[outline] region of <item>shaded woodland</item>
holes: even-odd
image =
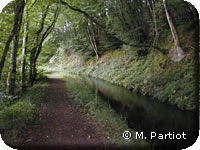
[[[198,100],[199,90],[198,86],[199,54],[199,17],[195,8],[189,3],[179,0],[14,0],[5,7],[0,15],[0,130],[5,136],[8,143],[17,137],[19,131],[24,130],[26,126],[38,116],[37,109],[43,101],[48,102],[48,88],[51,93],[50,104],[55,105],[56,95],[52,94],[54,92],[59,95],[63,103],[69,97],[61,97],[59,87],[61,90],[61,94],[66,94],[64,88],[68,88],[69,95],[73,95],[72,99],[80,99],[76,105],[86,107],[90,113],[97,116],[101,116],[104,123],[108,120],[107,125],[114,125],[113,129],[119,132],[127,126],[124,120],[119,117],[108,105],[101,101],[102,108],[97,105],[95,100],[102,99],[98,97],[100,90],[96,90],[92,95],[88,88],[75,77],[72,75],[82,75],[104,80],[114,85],[122,87],[129,90],[160,101],[166,104],[174,105],[180,111],[185,110],[191,113],[198,111]],[[70,74],[69,78],[65,79],[66,87],[63,80],[47,79],[47,72],[61,72],[64,74]],[[145,113],[137,107],[133,107],[135,114]],[[109,95],[110,90],[105,86],[102,91]],[[139,145],[149,145],[144,139]],[[70,113],[64,109],[64,105],[57,103],[63,108],[63,112]],[[65,105],[70,111],[71,101],[68,101],[69,106]],[[65,120],[64,114],[63,119],[56,117],[58,121]],[[92,84],[92,80],[88,79],[88,83]],[[114,100],[118,94],[113,94]],[[147,112],[151,112],[147,106],[146,108]],[[114,134],[112,129],[109,135]],[[46,83],[51,82],[50,87]],[[99,113],[102,109],[105,113]],[[59,108],[55,108],[59,113]],[[51,87],[59,89],[54,90]],[[84,100],[81,100],[81,95]],[[8,130],[12,131],[7,133]]]
[[[169,48],[172,48],[171,60],[180,61],[187,56],[188,51],[192,48],[190,44],[182,40],[180,36],[179,29],[183,28],[189,30],[197,28],[198,19],[196,9],[188,3],[178,0],[174,1],[170,0],[166,1],[156,0],[135,1],[127,0],[111,0],[97,1],[93,0],[87,1],[60,1],[56,0],[46,1],[16,0],[7,5],[1,14],[1,50],[0,73],[1,87],[6,90],[7,95],[14,95],[22,89],[34,83],[37,75],[37,66],[43,63],[38,61],[40,57],[46,62],[55,54],[56,49],[60,47],[84,52],[97,57],[97,59],[108,49],[114,50],[126,45],[137,48],[137,54],[140,56],[145,56],[151,51],[156,51],[165,54],[169,53]],[[173,38],[173,47],[168,47],[160,42],[163,42],[162,36],[170,31]],[[44,55],[40,56],[42,50]],[[179,9],[176,8],[178,5]],[[55,28],[56,21],[57,23]]]

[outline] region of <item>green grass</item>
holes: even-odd
[[[125,140],[122,135],[124,131],[128,130],[132,132],[133,135],[135,135],[135,131],[129,128],[128,127],[125,120],[121,115],[116,113],[111,107],[108,103],[104,102],[96,93],[83,82],[78,78],[75,77],[77,76],[67,75],[69,76],[65,77],[68,95],[74,100],[76,104],[82,106],[84,110],[84,112],[88,114],[92,119],[93,124],[96,124],[98,133],[105,136],[106,137],[105,139],[107,142],[110,141],[117,146],[122,147],[122,148],[127,146],[142,147],[147,147],[148,145],[146,141],[137,139],[136,141],[134,137],[129,140]]]
[[[22,96],[15,100],[12,104],[6,105],[3,106],[0,111],[0,130],[2,134],[3,138],[4,141],[9,144],[15,143],[15,141],[20,140],[17,136],[19,132],[23,132],[23,129],[26,128],[27,124],[28,124],[33,121],[37,113],[37,108],[36,106],[40,104],[43,99],[45,98],[45,94],[47,85],[46,80],[47,80],[44,76],[42,79],[41,77],[33,87],[29,88],[24,92]],[[4,105],[6,102],[5,100]]]

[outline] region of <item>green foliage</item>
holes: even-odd
[[[47,83],[46,83],[48,79],[47,78],[46,76],[42,76],[39,80],[38,78],[38,82],[32,87],[27,89],[27,90],[20,99],[24,100],[29,101],[34,104],[40,104],[42,100],[43,102],[45,99],[45,95],[46,91]]]
[[[9,107],[8,107],[5,109],[0,111],[0,130],[5,142],[8,143],[15,142],[13,141],[17,139],[17,135],[19,131],[26,127],[27,123],[31,121],[34,117],[35,110],[35,106],[32,104],[28,102],[24,101],[18,101],[18,102]]]
[[[41,22],[42,14],[44,15],[45,9],[47,5],[50,5],[49,11],[47,12],[47,16],[44,22],[44,29],[38,38],[41,39],[43,34],[46,32],[53,19],[56,8],[56,4],[54,0],[48,1],[47,0],[37,1],[27,0],[26,3],[26,10],[24,10],[24,12],[21,29],[19,34],[20,42],[17,55],[17,67],[16,82],[15,93],[17,94],[20,92],[22,84],[21,82],[22,78],[21,70],[22,66],[23,55],[22,50],[23,46],[22,41],[26,34],[28,35],[27,43],[26,48],[26,56],[25,54],[26,62],[26,85],[30,84],[29,83],[29,76],[28,78],[29,72],[30,58],[30,54],[33,48],[36,44],[38,44],[36,41],[36,36],[40,27]],[[13,26],[14,24],[14,5],[15,1],[13,1],[13,2],[7,5],[4,9],[0,15],[0,61],[2,60],[3,52],[9,37],[11,35]],[[1,80],[0,85],[0,87],[4,92],[8,86],[7,84],[8,72],[9,74],[11,64],[10,63],[10,50],[13,46],[11,43],[8,53],[6,57],[6,61],[4,66]],[[54,53],[55,49],[53,49],[54,45],[52,44],[48,44],[46,43],[44,48],[45,52],[43,53],[43,57],[41,57],[40,61],[37,62],[40,64],[46,62],[47,62]],[[25,30],[25,26],[26,22],[28,25],[26,33]]]
[[[46,78],[41,78],[39,82],[32,87],[27,89],[27,91],[20,97],[16,99],[17,98],[9,97],[5,96],[3,100],[1,98],[0,105],[0,130],[4,139],[5,143],[12,143],[18,140],[21,140],[17,136],[19,132],[23,131],[23,129],[27,127],[27,123],[28,124],[33,121],[33,120],[36,116],[37,113],[36,108],[41,102],[43,100],[45,100],[46,89],[47,85],[46,82]]]
[[[11,96],[7,96],[5,93],[1,92],[0,97],[0,110],[2,110],[7,107],[13,104],[14,102],[15,104],[15,102],[18,97],[16,95],[15,97]]]
[[[88,58],[96,55],[88,34],[88,25],[94,30],[93,37],[95,40],[99,56],[102,55],[107,51],[117,49],[122,47],[123,42],[120,42],[120,40],[124,41],[128,45],[138,44],[143,45],[153,45],[155,36],[155,23],[157,24],[158,36],[158,46],[169,50],[173,45],[172,37],[167,22],[165,13],[163,7],[162,1],[154,1],[153,5],[155,10],[154,9],[156,15],[154,21],[151,10],[152,8],[147,0],[143,1],[139,0],[132,1],[126,0],[109,1],[83,0],[62,0],[66,2],[72,7],[82,11],[75,11],[64,4],[60,9],[60,15],[52,33],[44,42],[42,48],[43,49],[36,66],[46,65],[50,58],[54,56],[59,48],[65,51],[77,51],[82,52],[82,55],[86,53]],[[31,52],[37,44],[37,35],[42,24],[41,23],[42,16],[44,15],[46,6],[50,5],[46,18],[44,21],[44,28],[38,37],[39,40],[53,20],[56,7],[58,1],[52,0],[33,1],[29,0],[26,5],[27,6],[28,14],[27,19],[23,19],[22,28],[20,34],[20,41],[23,41],[24,34],[28,33],[28,41],[26,59],[27,59],[26,66],[27,66],[26,75],[28,75],[30,70],[29,69]],[[192,29],[198,21],[198,17],[191,5],[180,0],[172,1],[174,0],[168,0],[167,4],[171,16],[174,23],[180,32],[179,26],[187,27],[188,29]],[[2,53],[9,36],[11,32],[14,20],[14,2],[13,2],[6,6],[0,16],[0,58],[2,57]],[[17,90],[21,85],[21,78],[22,52],[22,45],[21,43],[18,51],[17,80]],[[0,85],[2,88],[6,88],[6,82],[9,70],[10,62],[9,58],[10,52],[9,52],[3,72],[2,80]],[[28,31],[24,32],[26,20],[28,23]],[[181,40],[186,40],[185,36],[180,36]],[[132,49],[135,51],[139,49]]]
[[[123,86],[128,89],[143,93],[145,95],[149,95],[161,101],[175,105],[182,109],[192,110],[196,110],[196,93],[194,67],[194,48],[198,42],[194,37],[198,28],[197,25],[199,21],[197,11],[188,3],[182,1],[184,0],[168,0],[167,4],[171,18],[178,31],[182,46],[187,54],[184,60],[176,63],[171,61],[168,55],[164,55],[150,46],[154,45],[169,50],[174,46],[174,43],[164,10],[162,1],[154,1],[155,20],[150,6],[146,0],[103,0],[99,1],[95,0],[62,0],[68,3],[73,7],[83,11],[88,15],[73,10],[68,7],[63,5],[60,9],[60,15],[54,29],[42,45],[42,50],[36,65],[41,68],[49,62],[51,67],[54,65],[55,72],[60,69],[70,73],[89,75],[98,78]],[[20,33],[20,43],[17,55],[16,89],[17,97],[4,95],[7,87],[7,80],[10,69],[10,53],[11,45],[7,56],[0,84],[0,126],[1,130],[10,130],[13,134],[8,131],[10,137],[15,136],[18,127],[23,128],[25,124],[34,118],[35,108],[41,101],[44,98],[47,78],[43,76],[43,72],[38,68],[37,75],[38,83],[20,96],[22,76],[21,70],[22,66],[22,41],[26,34],[28,34],[28,40],[26,57],[26,85],[29,85],[30,64],[31,54],[35,47],[38,43],[53,20],[58,0],[28,0],[26,5],[28,12],[27,19],[23,18],[22,27]],[[113,127],[108,132],[113,134],[116,141],[122,136],[115,133],[122,133],[122,129],[126,128],[124,121],[111,110],[108,105],[102,102],[99,97],[94,94],[86,87],[82,84],[73,84],[68,80],[69,91],[79,104],[84,106],[87,111],[96,116],[99,121],[108,125],[114,122]],[[15,0],[8,5],[4,9],[0,15],[0,61],[2,58],[4,49],[9,36],[12,31],[14,20],[14,8]],[[95,41],[100,59],[94,58],[95,54],[89,36],[88,27],[92,28],[93,32],[92,36]],[[149,47],[139,48],[131,46],[135,44],[144,45],[149,45]],[[158,39],[154,44],[155,36],[155,24],[157,25]],[[42,31],[38,30],[42,27],[42,16],[47,12],[44,22]],[[28,31],[24,32],[26,20],[28,23]],[[145,51],[149,52],[144,55],[139,54]],[[48,12],[44,9],[49,5]],[[113,131],[119,131],[114,133]]]
[[[30,120],[33,119],[34,115],[33,117],[34,109],[34,105],[30,103],[24,101],[20,101],[15,104],[1,111],[0,112],[0,119],[1,117],[0,124],[0,128],[4,130],[8,130],[14,126],[24,126],[24,122],[25,123]]]
[[[117,84],[141,93],[145,95],[149,95],[154,97],[163,102],[167,102],[171,104],[175,105],[182,109],[192,110],[196,109],[196,90],[195,84],[196,80],[194,71],[195,63],[192,58],[194,57],[192,49],[190,52],[191,58],[187,57],[183,62],[174,63],[168,56],[161,54],[157,54],[157,52],[152,52],[144,57],[138,58],[137,53],[128,47],[124,47],[124,48],[120,50],[112,51],[106,53],[98,60],[90,59],[85,62],[83,66],[79,66],[72,62],[72,64],[65,64],[65,71],[71,73],[88,75],[93,77],[102,79],[108,81],[112,83]]]

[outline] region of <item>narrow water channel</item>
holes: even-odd
[[[153,145],[157,145],[159,148],[166,149],[179,149],[186,148],[192,145],[196,140],[198,136],[198,117],[195,113],[187,111],[183,111],[173,106],[166,104],[160,102],[149,97],[144,96],[140,94],[132,92],[122,87],[111,84],[102,80],[84,76],[79,76],[82,82],[88,85],[95,92],[107,102],[111,105],[115,112],[121,114],[126,121],[128,125],[128,127],[133,129],[138,132],[138,136],[134,135],[132,136],[137,136],[137,138],[141,138],[143,132],[143,138],[148,142]]]

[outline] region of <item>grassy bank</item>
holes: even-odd
[[[192,110],[197,109],[197,90],[196,83],[198,82],[197,77],[195,71],[195,67],[194,50],[191,50],[187,55],[185,59],[180,62],[175,62],[170,59],[169,55],[165,55],[155,50],[153,50],[145,56],[138,56],[137,49],[132,48],[128,47],[124,47],[114,51],[108,51],[103,54],[98,61],[95,57],[86,57],[88,56],[77,52],[70,52],[65,54],[65,55],[56,66],[57,71],[59,67],[63,71],[74,74],[81,74],[90,76],[102,79],[107,81],[124,87],[130,90],[142,93],[143,95],[147,95],[151,96],[160,101],[164,102],[169,103],[176,106],[181,109]]]
[[[5,98],[1,100],[0,117],[0,129],[2,136],[3,140],[9,145],[12,145],[16,143],[21,140],[19,136],[18,138],[18,133],[23,132],[24,128],[26,128],[28,124],[30,124],[34,119],[37,114],[37,105],[39,105],[43,99],[44,99],[47,85],[46,80],[48,79],[45,77],[41,77],[33,87],[27,89],[21,96],[14,100],[15,101],[10,102],[10,100]]]
[[[98,133],[99,133],[104,136],[105,140],[109,143],[110,142],[116,146],[121,148],[126,147],[144,148],[146,148],[150,147],[146,141],[139,139],[136,140],[135,137],[136,132],[128,127],[125,118],[122,118],[122,116],[114,111],[109,104],[102,100],[100,96],[99,96],[89,87],[79,78],[75,77],[77,76],[68,75],[68,76],[64,78],[66,82],[67,92],[71,99],[75,100],[77,107],[82,107],[84,112],[88,114],[88,115],[91,119],[91,122],[96,125]],[[131,139],[126,141],[123,137],[123,132],[129,130],[133,135]]]

